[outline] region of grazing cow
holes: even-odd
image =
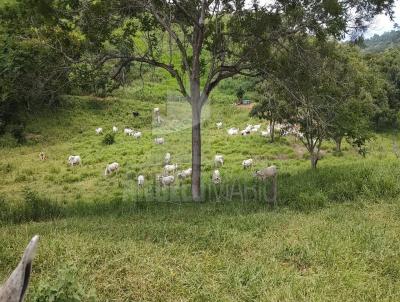
[[[81,157],[77,155],[76,156],[72,155],[68,157],[68,163],[70,166],[81,165]]]
[[[134,132],[133,135],[134,138],[138,139],[142,137],[142,132],[138,131],[139,132]]]
[[[259,170],[258,170],[252,175],[255,177],[263,181],[269,178],[275,177],[277,174],[277,167],[274,165],[273,165],[266,168]]]
[[[109,175],[115,172],[116,173],[118,172],[119,168],[119,164],[116,162],[114,162],[106,166],[105,172],[105,176]]]
[[[112,130],[115,134],[116,133],[118,132],[118,128],[115,126],[113,126]]]
[[[96,128],[95,133],[96,131],[97,136],[98,135],[103,133],[103,128],[99,127],[101,128]]]
[[[166,164],[166,165],[170,163],[171,157],[171,155],[168,151],[165,155],[164,160],[164,164]]]
[[[125,128],[124,130],[124,134],[129,136],[133,135],[134,131],[134,130],[129,128]]]
[[[31,240],[26,249],[21,260],[16,268],[12,273],[5,283],[0,287],[0,302],[22,302],[24,298],[29,282],[31,271],[32,263],[35,256],[36,250],[38,246],[39,238],[38,236],[34,236]]]
[[[133,111],[132,113],[133,117],[139,117],[140,115],[140,113],[136,111]]]
[[[235,128],[231,128],[229,129],[228,130],[228,135],[232,135],[230,136],[237,135],[239,133],[239,129]]]
[[[250,131],[248,131],[245,129],[241,131],[241,135],[244,136],[246,136],[250,134]]]
[[[216,123],[217,129],[221,129],[223,124],[221,123],[223,122],[218,122]]]
[[[161,186],[169,186],[174,183],[175,179],[174,176],[170,175],[168,176],[158,176],[158,179]]]
[[[45,153],[44,152],[40,152],[39,155],[39,159],[43,161],[47,159],[47,157]]]
[[[144,182],[145,180],[143,175],[139,175],[137,179],[138,183],[138,186],[142,188],[144,186]]]
[[[155,144],[164,144],[165,142],[164,138],[160,137],[161,138],[155,138]]]
[[[215,155],[214,160],[214,165],[216,166],[220,165],[221,167],[224,163],[224,159],[223,155]]]
[[[165,165],[164,168],[164,172],[167,174],[172,173],[170,172],[175,173],[178,167],[178,165],[176,164],[172,164],[174,165]]]
[[[253,163],[253,159],[246,159],[248,160],[243,160],[242,165],[244,169],[251,167]]]
[[[214,170],[212,176],[212,182],[215,184],[220,184],[222,179],[221,180],[221,176],[219,170]]]
[[[184,180],[182,179],[186,179],[186,178],[191,176],[192,174],[192,168],[188,168],[188,169],[182,171],[177,174],[178,178]]]

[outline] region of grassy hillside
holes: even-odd
[[[190,167],[190,109],[177,97],[172,81],[153,78],[118,91],[111,97],[103,99],[92,97],[68,97],[62,109],[33,117],[28,125],[28,144],[15,147],[11,138],[2,137],[0,159],[0,242],[0,281],[11,271],[29,238],[35,233],[42,236],[38,257],[34,265],[33,281],[27,301],[31,301],[43,282],[54,284],[61,278],[57,271],[63,267],[76,268],[76,281],[86,290],[95,289],[99,301],[399,301],[400,263],[398,259],[400,222],[399,218],[400,165],[391,148],[400,138],[394,134],[378,134],[368,145],[369,154],[365,160],[346,144],[342,156],[335,156],[332,143],[326,142],[323,147],[323,156],[317,171],[311,171],[305,150],[293,137],[279,138],[273,145],[257,134],[246,137],[227,137],[226,129],[233,126],[242,128],[248,123],[261,123],[248,117],[248,111],[233,105],[235,88],[243,83],[237,80],[227,81],[213,94],[203,117],[203,180],[208,202],[201,204],[185,203],[182,196],[190,190],[189,181],[178,183],[170,190],[160,190],[153,185],[156,173],[160,175],[165,152],[172,153],[172,161],[184,168]],[[262,201],[266,188],[251,177],[254,170],[275,163],[279,168],[279,192],[278,207],[272,208]],[[215,153],[224,154],[226,163],[221,169],[223,185],[216,190],[210,183]],[[95,128],[102,127],[108,132],[114,124],[120,129],[113,146],[102,145],[102,137],[95,134]],[[105,165],[114,161],[121,163],[121,173],[107,178],[103,176]],[[124,136],[121,131],[126,126],[142,131],[144,135],[140,140]],[[164,122],[162,127],[156,127],[151,119],[153,107],[160,107]],[[84,162],[81,167],[67,167],[67,156],[78,153]],[[147,181],[144,191],[137,189],[135,177],[143,173]],[[252,157],[256,163],[251,170],[242,170],[241,160]],[[158,136],[166,137],[165,145],[155,145],[153,139]],[[38,159],[39,151],[45,151],[49,159],[43,162]],[[217,131],[215,122],[222,120],[225,128]],[[132,118],[131,111],[140,111],[140,117]]]

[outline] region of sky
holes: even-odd
[[[366,39],[367,38],[371,37],[375,34],[379,35],[385,32],[390,31],[393,29],[394,22],[400,24],[400,0],[395,0],[394,13],[394,21],[391,21],[389,17],[384,14],[379,15],[374,18],[365,34]]]

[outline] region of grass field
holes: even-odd
[[[154,79],[142,87],[140,83],[118,91],[111,97],[104,99],[89,97],[69,97],[60,110],[33,117],[28,125],[28,143],[17,147],[10,137],[1,137],[0,174],[0,280],[10,273],[27,242],[33,234],[41,235],[40,249],[33,268],[33,279],[27,301],[31,301],[43,282],[54,284],[60,277],[58,269],[68,267],[76,272],[74,279],[85,291],[96,290],[97,301],[400,301],[399,219],[400,165],[392,149],[399,136],[393,133],[380,133],[368,145],[368,155],[363,159],[346,143],[341,157],[334,154],[332,142],[323,144],[323,156],[317,171],[310,171],[306,151],[293,137],[279,138],[273,145],[257,134],[247,137],[227,137],[226,129],[233,126],[242,128],[248,123],[261,123],[248,117],[248,111],[233,106],[235,83],[227,83],[214,93],[204,114],[203,129],[203,179],[207,202],[198,205],[179,199],[181,193],[187,193],[190,185],[188,181],[152,195],[154,176],[162,172],[162,162],[165,152],[171,152],[173,160],[183,168],[190,167],[190,116],[188,106],[177,98],[170,82]],[[253,170],[275,163],[279,168],[279,198],[277,207],[270,207],[251,191],[261,187],[252,177]],[[115,145],[102,145],[102,136],[96,135],[94,129],[100,126],[109,132],[114,124],[121,130],[127,126],[140,130],[145,134],[140,141],[117,133]],[[224,154],[226,163],[221,169],[223,181],[219,197],[210,183],[213,155]],[[120,173],[107,178],[103,176],[105,164],[118,161],[122,167]],[[164,120],[163,127],[154,127],[152,119],[152,108],[159,106]],[[79,154],[84,162],[81,167],[68,168],[66,161],[70,154]],[[241,168],[241,160],[252,157],[256,164],[250,172]],[[143,173],[147,181],[144,191],[137,190],[135,177]],[[159,135],[165,137],[166,145],[156,146],[152,140]],[[41,163],[38,157],[39,151],[45,151],[49,159]],[[222,120],[225,128],[217,131],[215,122]],[[141,116],[135,119],[130,115],[133,110],[141,112]],[[250,187],[249,195],[242,193]]]

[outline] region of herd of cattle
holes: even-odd
[[[189,168],[178,171],[178,164],[171,164],[171,153],[167,152],[164,157],[163,165],[164,167],[161,174],[156,175],[156,179],[162,187],[172,185],[175,181],[176,177],[182,181],[192,176],[192,168]],[[224,156],[218,153],[214,158],[214,169],[211,176],[212,182],[217,185],[222,182],[221,174],[218,168],[221,168],[224,164]],[[276,166],[270,166],[256,171],[253,176],[261,180],[277,176],[277,170]],[[281,135],[293,134],[301,138],[301,134],[297,129],[293,127],[290,130],[287,126],[276,124],[275,126],[275,130],[280,131]],[[118,172],[120,168],[120,164],[117,162],[113,162],[105,166],[104,177]],[[261,129],[261,125],[247,125],[240,133],[242,135],[248,135]],[[68,164],[73,167],[82,164],[82,158],[78,155],[70,155],[68,158]],[[142,132],[128,128],[124,128],[123,133],[128,136],[131,136],[137,139],[142,138]],[[242,161],[242,166],[244,170],[252,167],[254,162],[253,158],[249,158]],[[145,184],[145,176],[141,174],[136,177],[138,187],[143,188]],[[229,128],[227,131],[229,135],[235,135],[239,134],[239,129],[237,128]],[[153,140],[156,145],[160,145],[165,143],[165,139],[162,137],[158,137]],[[154,114],[157,122],[161,121],[159,108],[154,108]],[[265,137],[270,135],[271,128],[268,126],[266,131],[261,131],[261,135]],[[99,135],[103,133],[103,128],[100,127],[95,129],[95,133]],[[40,160],[46,160],[47,156],[43,151],[39,155]],[[220,122],[216,122],[217,129],[222,129],[224,123]],[[118,133],[119,129],[114,125],[111,130],[115,133]]]

